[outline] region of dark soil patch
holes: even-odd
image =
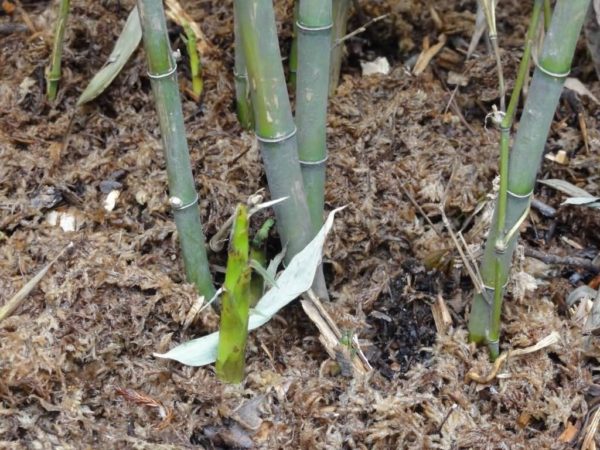
[[[433,297],[432,274],[425,271],[424,267],[415,261],[409,261],[407,272],[392,280],[387,293],[382,294],[380,298],[367,318],[367,322],[370,326],[372,332],[368,336],[379,350],[369,358],[383,375],[389,378],[403,374],[417,363],[424,363],[431,359],[431,350],[436,338],[436,331],[431,309],[431,301]]]

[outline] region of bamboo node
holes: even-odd
[[[307,32],[313,32],[324,31],[329,30],[333,28],[333,22],[329,24],[321,26],[316,26],[316,27],[304,25],[299,22],[301,21],[296,21],[296,26],[301,30]]]
[[[507,195],[509,195],[513,197],[513,198],[522,199],[531,198],[533,195],[533,190],[526,194],[517,194],[509,190],[507,190]]]
[[[172,209],[176,211],[180,211],[186,209],[195,205],[198,204],[199,198],[197,192],[195,196],[195,197],[192,201],[187,203],[188,204],[183,204],[183,202],[179,197],[173,196],[169,198],[169,202]]]
[[[176,72],[177,68],[177,64],[175,63],[174,65],[169,71],[162,74],[153,74],[148,71],[147,73],[150,78],[155,80],[169,77],[170,76]]]
[[[495,291],[495,287],[492,287],[485,284],[483,284],[484,289],[494,292]],[[508,279],[502,287],[502,289],[504,289],[508,286],[509,282],[509,280]]]
[[[567,78],[570,74],[571,70],[570,68],[564,72],[560,73],[556,73],[549,70],[544,67],[540,64],[538,59],[537,57],[537,53],[536,53],[533,48],[532,51],[531,55],[535,65],[537,69],[538,69],[545,74],[551,77],[558,78]]]
[[[256,137],[258,141],[265,143],[279,143],[291,138],[295,136],[297,132],[297,127],[293,127],[295,128],[290,132],[289,133],[279,137],[275,137],[273,138],[260,136],[257,132]]]
[[[301,165],[310,166],[322,165],[323,164],[328,160],[328,155],[326,155],[323,159],[315,161],[311,161],[299,160],[299,162]]]
[[[507,249],[506,243],[504,240],[501,240],[497,241],[494,247],[495,251],[495,253],[501,255],[505,253]]]
[[[60,74],[56,75],[49,75],[49,73],[46,77],[46,80],[50,82],[56,82],[60,81],[61,77],[61,75]]]

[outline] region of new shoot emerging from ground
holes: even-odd
[[[251,269],[249,263],[249,235],[248,228],[249,220],[247,207],[241,203],[237,208],[230,239],[228,256],[223,295],[221,299],[221,314],[219,339],[216,364],[216,374],[223,381],[231,383],[239,383],[244,379],[245,353],[248,330],[248,323],[250,303],[250,283]]]

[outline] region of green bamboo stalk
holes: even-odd
[[[289,81],[290,85],[294,90],[296,87],[297,74],[298,62],[298,29],[297,25],[298,17],[299,10],[300,0],[296,0],[294,3],[293,26],[292,42],[290,50],[289,63]]]
[[[216,374],[223,381],[231,383],[239,383],[244,379],[245,353],[248,331],[248,323],[250,303],[250,291],[249,291],[251,271],[249,264],[249,234],[248,230],[249,220],[247,207],[241,203],[237,208],[231,234],[223,294],[221,300],[221,311],[219,337],[216,365]]]
[[[274,207],[282,245],[287,247],[285,261],[288,262],[312,240],[312,228],[297,151],[296,127],[292,116],[277,37],[272,0],[234,0],[234,7],[239,19],[239,28],[245,56],[255,122],[255,131],[259,144],[272,199],[287,197],[287,199]],[[322,271],[318,271],[314,287],[317,294],[322,297],[328,297],[322,278]]]
[[[331,53],[329,45],[331,41],[332,21],[331,0],[300,0],[297,26],[298,30],[298,66],[296,97],[296,120],[298,128],[298,150],[305,190],[314,234],[318,232],[323,223],[325,175],[327,154],[326,137],[327,111],[330,58]]]
[[[253,128],[253,115],[252,106],[250,100],[250,94],[247,82],[248,79],[244,52],[240,34],[238,15],[234,9],[234,43],[235,49],[234,74],[236,98],[236,111],[239,122],[242,128],[248,130]]]
[[[199,101],[201,97],[203,89],[202,68],[198,52],[196,35],[190,25],[187,22],[184,26],[185,35],[184,40],[185,41],[189,59],[192,84],[192,91],[194,95],[194,100]]]
[[[342,39],[346,35],[347,29],[347,24],[350,6],[350,0],[332,0],[332,11],[333,25],[331,47],[331,60],[329,80],[329,95],[333,96],[337,88],[339,81],[344,50],[344,44],[338,44],[338,40]]]
[[[211,279],[205,247],[205,239],[201,225],[198,207],[198,199],[191,167],[182,111],[175,63],[168,38],[164,10],[161,0],[138,0],[137,4],[143,31],[143,39],[152,87],[160,126],[169,184],[170,203],[173,210],[180,241],[187,278],[206,299],[211,299],[215,292]]]
[[[487,344],[493,357],[498,354],[500,313],[504,287],[508,279],[512,258],[519,234],[519,227],[527,217],[530,203],[547,136],[560,96],[565,79],[568,74],[579,34],[585,17],[589,0],[559,0],[555,8],[550,27],[548,31],[523,110],[520,124],[509,160],[505,219],[503,227],[492,226],[487,241],[481,271],[484,284],[487,288],[485,293],[475,293],[469,323],[470,338],[472,342]],[[497,204],[492,223],[497,224],[500,211]]]
[[[56,24],[53,46],[50,64],[46,74],[47,86],[47,96],[49,101],[53,101],[55,100],[58,88],[58,83],[61,77],[61,63],[64,39],[64,35],[70,7],[70,0],[60,0],[59,9],[59,13]]]
[[[552,14],[552,9],[550,0],[544,0],[544,30],[547,32],[550,25]]]
[[[508,200],[509,158],[510,132],[522,89],[529,70],[531,51],[535,35],[537,31],[543,4],[543,0],[534,0],[534,5],[526,37],[524,52],[520,64],[515,84],[508,109],[503,116],[500,126],[500,184],[497,204],[496,229],[498,238],[494,247],[496,256],[495,260],[493,302],[488,346],[491,358],[495,360],[499,353],[499,341],[503,292],[502,269],[501,255],[506,251],[506,220]]]

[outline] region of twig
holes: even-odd
[[[454,165],[447,185],[439,206],[439,209],[441,213],[443,222],[449,233],[467,271],[474,285],[477,292],[484,296],[487,302],[487,294],[485,289],[485,285],[482,278],[479,274],[477,263],[474,259],[470,259],[466,256],[461,243],[456,236],[444,210],[449,192],[455,173],[458,161],[456,161]],[[467,246],[465,246],[467,253],[469,251]]]
[[[21,3],[20,0],[14,0],[14,2],[17,7],[17,9],[26,25],[31,32],[33,34],[37,33],[37,29],[30,17],[28,13],[26,12]]]
[[[459,89],[458,84],[451,92],[442,75],[439,71],[435,65],[432,65],[432,69],[435,74],[447,93],[450,94],[450,98],[444,110],[445,115],[450,107],[457,116],[458,116],[461,122],[466,127],[470,134],[476,135],[475,131],[467,121],[461,111],[455,99],[455,97]]]
[[[73,243],[71,242],[60,251],[58,255],[41,270],[18,291],[11,299],[7,301],[5,305],[0,308],[0,321],[11,315],[14,311],[23,301],[31,291],[35,288],[50,268],[65,252],[69,248],[73,247]]]
[[[409,200],[415,207],[439,237],[441,238],[443,237],[440,232],[436,229],[433,223],[422,208],[421,207],[411,195],[404,186],[403,184],[399,184],[400,187],[403,192]]]
[[[351,369],[355,374],[364,375],[368,374],[372,369],[366,357],[360,348],[356,339],[352,338],[352,348],[356,351],[356,355],[353,355],[340,344],[342,334],[333,319],[324,308],[318,298],[312,290],[308,290],[306,296],[301,300],[301,304],[305,312],[317,327],[320,332],[319,340],[325,348],[330,357],[340,363],[349,363]],[[339,361],[340,357],[345,361]]]
[[[334,47],[341,45],[342,43],[351,38],[366,31],[368,27],[381,20],[389,16],[389,13],[376,17],[357,29],[337,40],[336,41]]]
[[[448,420],[450,416],[458,407],[458,405],[456,403],[452,405],[446,414],[444,418],[438,427],[437,432],[437,434],[440,434],[443,428],[443,427]]]
[[[10,23],[0,23],[0,35],[9,35],[13,33],[20,32],[25,32],[29,30],[29,29],[26,25],[19,23],[14,23],[8,22]]]
[[[447,217],[442,206],[438,209],[440,210],[442,217],[443,222],[447,229],[460,256],[462,261],[478,293],[480,293],[485,296],[485,288],[482,278],[477,276],[478,270],[476,267],[477,265],[475,261],[471,262],[466,256],[461,244],[457,238]]]
[[[581,449],[591,449],[594,442],[595,437],[598,427],[600,423],[600,408],[597,408],[591,416],[591,419],[589,419],[590,413],[586,419],[586,424],[584,428],[584,437]]]
[[[568,256],[562,256],[549,254],[530,248],[525,248],[525,256],[531,257],[539,260],[547,264],[551,264],[575,267],[584,269],[594,273],[600,273],[600,267],[594,264],[591,260],[584,258]]]

